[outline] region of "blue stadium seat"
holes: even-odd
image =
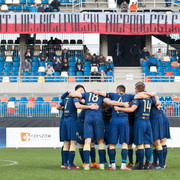
[[[44,101],[43,97],[36,97],[36,101],[39,102],[43,102]]]
[[[17,77],[10,77],[10,82],[14,82],[12,83],[17,82]]]
[[[36,103],[35,104],[35,112],[37,117],[38,115],[39,114],[43,113],[42,108],[42,103],[38,102]]]
[[[24,113],[24,115],[27,111],[27,102],[25,101],[23,101],[19,103],[18,106],[18,113]]]
[[[5,71],[4,74],[4,76],[10,76],[10,72],[9,71]]]
[[[38,68],[39,67],[33,66],[35,67],[32,67],[31,71],[33,72],[37,72]]]
[[[45,76],[45,72],[39,72],[39,74],[38,72],[39,76]]]
[[[69,62],[69,66],[71,67],[75,67],[76,63],[75,65],[75,62]]]
[[[172,97],[170,96],[166,96],[165,99],[165,101],[172,101]]]
[[[0,67],[4,67],[4,62],[0,62]]]
[[[69,67],[68,72],[75,72],[75,67]]]
[[[38,56],[34,56],[32,59],[33,62],[39,62],[39,57]]]
[[[23,6],[21,5],[17,5],[16,7],[16,11],[22,11],[23,10]]]
[[[39,66],[38,62],[32,62],[32,67],[38,67]]]
[[[165,61],[164,63],[165,67],[171,67],[171,62],[169,61]]]
[[[0,109],[2,114],[5,114],[7,109],[7,103],[5,102],[0,102]]]
[[[27,0],[27,4],[34,4],[34,0]]]
[[[5,0],[0,0],[0,4],[3,4],[1,5],[5,4]]]
[[[161,101],[165,101],[165,97],[164,96],[160,96],[159,99]]]
[[[50,102],[44,102],[42,106],[43,112],[43,113],[47,114],[51,113],[51,106]]]
[[[90,67],[90,62],[89,61],[85,61],[83,65],[85,66],[83,67]]]
[[[47,0],[42,0],[42,4],[49,4],[49,1]]]
[[[12,76],[18,76],[18,72],[17,71],[13,71],[12,74]]]
[[[16,56],[13,57],[13,62],[20,62],[20,57]]]
[[[20,66],[19,62],[14,62],[13,65],[13,67],[19,67]]]
[[[32,75],[29,80],[29,82],[37,82],[38,78],[37,80],[37,74],[36,76]]]
[[[173,72],[179,72],[179,67],[172,67]]]
[[[56,72],[55,71],[54,76],[60,76],[60,72]]]
[[[172,70],[172,68],[168,66],[166,66],[165,69],[166,72],[171,72]]]
[[[28,0],[20,0],[20,4],[26,4],[26,1]]]
[[[27,97],[21,97],[20,100],[22,102],[27,102],[28,101]]]
[[[38,66],[41,66],[45,67],[45,62],[40,62],[40,65]]]
[[[27,5],[23,7],[23,12],[29,12],[31,7],[32,6]]]
[[[5,67],[11,67],[12,65],[12,63],[10,62],[6,62],[5,65]]]
[[[47,64],[51,64],[49,65],[53,66],[53,62],[52,61],[48,61]]]
[[[158,67],[163,67],[163,62],[162,61],[158,61],[157,63]]]
[[[78,59],[82,60],[80,61],[83,62],[83,57],[82,56],[78,56],[77,60]]]
[[[84,67],[84,72],[90,72],[90,67],[86,66],[88,67]]]
[[[177,61],[177,57],[176,56],[172,56],[171,59],[171,61]]]
[[[0,62],[4,62],[5,61],[5,57],[4,56],[0,56]]]
[[[15,97],[11,97],[10,96],[9,101],[15,102],[16,100],[16,98]]]
[[[69,72],[69,76],[75,76],[75,72],[71,71]]]
[[[101,70],[106,71],[106,67],[104,66],[99,66],[99,73]]]
[[[59,97],[53,97],[52,100],[52,102],[59,102]]]
[[[142,61],[142,67],[149,67],[148,62],[146,61]]]
[[[15,11],[15,6],[13,5],[9,5],[8,8],[9,11]]]
[[[75,57],[73,56],[70,57],[70,62],[75,62]]]

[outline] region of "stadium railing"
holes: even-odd
[[[36,102],[29,104],[27,103],[29,102],[22,102],[17,101],[13,102],[0,102],[0,118],[11,117],[61,117],[62,113],[62,111],[60,111],[56,110],[56,107],[52,107],[52,106],[51,102]],[[180,102],[170,101],[162,101],[162,102],[161,106],[164,112],[170,117],[179,117],[180,115]]]

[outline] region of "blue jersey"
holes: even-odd
[[[85,117],[85,111],[87,110],[83,109],[82,110],[79,114],[78,117],[79,120],[84,121]]]
[[[150,120],[156,120],[160,115],[161,117],[161,113],[160,110],[157,109],[154,103],[151,108],[150,115]]]
[[[111,119],[112,115],[112,108],[111,107],[109,108],[105,111],[102,112],[103,117],[104,121],[104,123],[109,123]]]
[[[142,99],[134,100],[133,105],[134,105],[138,106],[135,112],[135,120],[138,120],[136,119],[141,120],[139,119],[144,120],[149,120],[150,118],[150,114],[151,108],[153,104],[156,104],[156,102],[154,98],[149,98],[147,99]]]
[[[69,117],[70,116],[74,118],[75,119],[77,119],[77,110],[75,106],[76,101],[77,102],[80,102],[78,98],[74,98],[72,97],[66,96],[60,104],[62,106],[64,106],[63,116],[65,117]]]
[[[129,102],[129,103],[134,99],[134,95],[119,93],[108,93],[108,97],[112,100],[120,102]],[[124,112],[115,111],[114,108],[112,114],[114,116],[119,116],[123,117],[121,116],[128,117],[128,114]]]
[[[88,109],[86,111],[86,115],[90,113],[96,112],[94,113],[101,113],[102,115],[102,106],[104,98],[105,97],[101,96],[95,94],[91,92],[86,93],[88,92],[85,93],[82,93],[82,98],[86,99],[85,100],[85,105],[89,105],[96,104],[100,107],[99,108],[98,110],[94,110]]]

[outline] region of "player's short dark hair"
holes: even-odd
[[[139,85],[143,85],[145,88],[145,84],[144,83],[139,81],[139,82],[136,83],[135,86]]]
[[[118,85],[116,89],[120,91],[121,92],[125,92],[126,90],[125,86],[123,85],[119,85],[119,87]]]
[[[75,91],[80,88],[83,88],[84,90],[85,92],[85,90],[84,86],[80,85],[76,85],[75,87]]]
[[[144,83],[140,83],[135,86],[137,87],[135,87],[138,92],[144,92],[145,90],[145,84]]]

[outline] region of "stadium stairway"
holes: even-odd
[[[125,77],[127,81],[128,80],[132,80],[134,79],[136,81],[141,81],[143,80],[142,68],[140,67],[115,67],[114,72],[114,74],[115,78],[120,79]],[[142,78],[140,78],[141,76]]]

